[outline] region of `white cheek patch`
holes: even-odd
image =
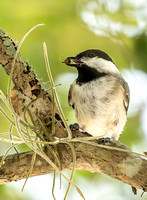
[[[106,60],[102,58],[94,57],[95,58],[90,58],[82,59],[82,60],[87,66],[95,68],[100,72],[105,72],[116,73],[120,73],[118,69],[114,63],[110,61]]]

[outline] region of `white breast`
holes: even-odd
[[[72,95],[71,100],[73,104],[74,102],[77,121],[80,127],[83,131],[87,132],[93,136],[110,137],[114,137],[112,138],[118,139],[120,134],[121,133],[126,122],[126,113],[123,104],[123,93],[124,91],[121,85],[117,83],[117,79],[112,76],[105,76],[90,82],[88,84],[84,84],[80,86],[74,83],[72,85]]]

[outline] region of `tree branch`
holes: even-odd
[[[107,146],[97,146],[96,140],[91,143],[93,144],[85,144],[81,142],[75,142],[74,145],[75,147],[77,160],[76,169],[81,170],[85,170],[103,173],[113,178],[115,178],[134,187],[147,191],[147,160],[142,156],[137,155],[130,153],[116,150],[108,149]],[[32,116],[33,115],[34,122],[38,127],[40,119],[44,124],[50,124],[52,117],[52,99],[51,95],[44,90],[41,86],[34,73],[28,63],[22,60],[20,55],[18,55],[15,65],[12,79],[14,84],[11,94],[12,104],[15,111],[19,116],[23,117],[25,108],[32,102],[30,106]],[[20,153],[7,156],[4,163],[0,169],[0,184],[7,183],[16,180],[22,179],[26,177],[30,168],[31,159],[34,152],[28,152]],[[0,28],[0,63],[3,67],[8,75],[10,74],[12,61],[17,48],[15,44],[9,36]],[[70,149],[67,144],[58,144],[58,149],[60,156],[61,160],[62,170],[72,169],[72,154]],[[37,155],[34,167],[31,176],[34,176],[53,172],[53,168],[43,159]],[[55,128],[56,132],[55,133],[57,137],[66,137],[67,135],[64,126],[58,113],[58,109],[55,109]],[[112,146],[120,148],[127,149],[124,145],[116,141],[109,143],[108,146]],[[74,131],[73,134],[74,137],[82,137],[86,134],[78,131]],[[54,159],[48,151],[47,154],[52,161],[54,161]],[[51,132],[51,127],[50,125],[47,127],[49,132]],[[33,103],[32,100],[37,99]],[[38,94],[40,96],[38,99]]]
[[[94,145],[85,144],[80,142],[74,143],[77,156],[77,160],[76,169],[79,170],[84,170],[98,172],[103,173],[113,178],[117,179],[134,187],[142,190],[147,191],[147,160],[141,156],[136,155],[131,153],[123,152],[105,148],[97,147],[99,146],[94,146],[95,142],[92,142]],[[0,184],[8,183],[9,182],[14,181],[25,178],[30,168],[31,159],[34,152],[26,152],[7,156],[4,164],[0,170]],[[58,144],[58,148],[61,160],[62,170],[72,169],[72,154],[70,149],[68,145],[64,144]],[[53,171],[53,167],[49,166],[47,162],[39,156],[37,156],[36,159],[33,171],[31,175],[32,176],[40,175],[54,172]],[[124,146],[118,142],[114,142],[111,146],[115,146],[120,148],[124,148]],[[77,135],[83,136],[83,133],[74,132],[77,138]],[[54,160],[48,151],[48,155],[53,162]]]

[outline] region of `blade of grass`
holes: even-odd
[[[12,135],[13,128],[13,124],[10,124],[9,130],[10,134],[10,139],[13,140],[13,133]],[[16,147],[14,147],[14,150],[17,152],[15,153],[19,153]],[[12,144],[13,146],[13,143]]]
[[[53,179],[52,192],[53,199],[56,200],[54,193],[55,185],[56,173],[56,171],[54,171],[53,175]]]
[[[82,140],[82,136],[81,138],[77,138],[77,140],[74,140],[73,138],[73,142],[80,142],[94,146],[96,146],[102,148],[106,148],[107,149],[119,151],[129,153],[136,155],[143,156],[141,157],[147,158],[147,156],[139,153],[134,152],[129,150],[116,147],[103,145],[101,144],[96,143],[89,141],[86,139],[87,140]],[[65,141],[60,141],[60,143],[65,143]],[[70,141],[72,142],[72,138]]]
[[[74,147],[73,144],[69,143],[68,144],[70,147],[72,151],[73,159],[73,166],[71,174],[70,181],[68,185],[68,187],[66,191],[66,193],[64,197],[64,200],[66,200],[68,194],[71,186],[71,182],[72,182],[73,182],[75,172],[76,164],[76,152]]]
[[[53,79],[51,72],[50,66],[49,63],[48,55],[47,50],[46,44],[45,42],[43,43],[44,55],[46,66],[47,72],[50,82],[52,89],[56,104],[57,107],[61,118],[65,126],[68,133],[68,138],[66,139],[70,139],[72,138],[72,134],[70,129],[66,121],[66,119],[62,110],[59,100],[56,90],[56,89]]]
[[[2,142],[6,142],[9,143],[13,145],[14,143],[16,145],[24,143],[21,141],[13,140],[4,138],[0,138],[1,143]]]
[[[8,99],[6,97],[2,91],[1,89],[0,92],[0,97],[9,110],[11,111],[11,110]]]
[[[52,136],[56,135],[55,134],[55,100],[53,90],[52,91]]]
[[[34,165],[36,158],[36,153],[34,152],[32,156],[32,159],[30,168],[26,179],[24,183],[21,191],[23,192],[23,191],[28,179],[32,173]]]
[[[10,150],[16,146],[16,144],[14,144],[10,147],[9,147],[3,156],[3,157],[0,163],[0,169],[1,167],[4,163],[4,161],[6,158],[6,157],[10,151]]]
[[[4,110],[0,107],[0,111],[3,115],[11,124],[15,125],[15,122],[6,114]]]

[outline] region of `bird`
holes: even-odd
[[[101,50],[97,49],[88,49],[76,55],[77,56],[68,57],[62,62],[71,67],[75,67],[77,69],[78,75],[77,77],[70,86],[68,97],[68,102],[71,107],[75,110],[76,121],[78,122],[70,126],[72,130],[75,128],[87,133],[94,137],[98,137],[100,142],[107,142],[111,140],[118,140],[120,135],[123,130],[127,120],[127,114],[129,105],[130,97],[130,92],[128,84],[123,77],[118,68],[108,54]]]

